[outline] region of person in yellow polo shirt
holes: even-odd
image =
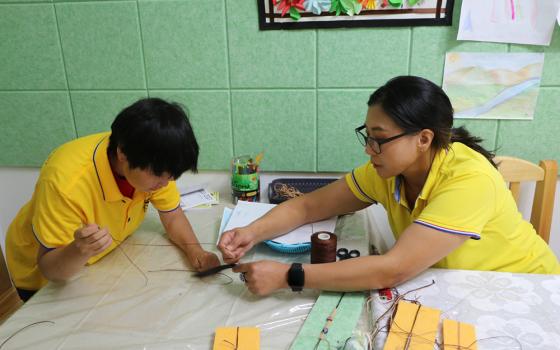
[[[186,217],[180,207],[180,196],[174,181],[187,171],[196,172],[199,149],[195,136],[185,113],[180,106],[155,98],[141,99],[120,112],[112,124],[110,132],[96,134],[76,139],[65,144],[53,151],[43,165],[32,198],[19,212],[8,229],[6,240],[6,252],[9,271],[20,296],[26,300],[50,280],[55,281],[67,280],[78,273],[84,265],[94,263],[110,252],[136,230],[143,220],[149,203],[156,208],[169,237],[186,255],[191,265],[198,270],[203,270],[220,264],[217,256],[202,249]]]
[[[278,236],[303,224],[362,209],[374,203],[382,204],[387,211],[391,228],[397,240],[395,245],[384,255],[360,257],[332,263],[308,265],[295,264],[289,265],[271,261],[262,261],[237,265],[233,270],[242,273],[250,291],[264,296],[277,289],[290,287],[296,291],[304,287],[338,291],[353,291],[392,287],[412,278],[430,267],[551,274],[560,274],[560,264],[548,246],[519,212],[512,196],[492,159],[494,155],[478,145],[482,140],[469,134],[465,128],[453,128],[453,110],[449,99],[440,87],[420,77],[402,76],[390,80],[370,96],[365,124],[354,129],[370,160],[339,180],[314,192],[288,201],[276,207],[260,219],[247,226],[226,232],[220,237],[219,248],[226,262],[236,262],[257,243]]]

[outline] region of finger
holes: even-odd
[[[94,254],[96,255],[101,253],[110,247],[113,241],[112,241],[111,237],[105,237],[100,240],[99,240],[92,245]]]
[[[84,230],[90,234],[94,233],[100,230],[101,230],[101,228],[98,224],[92,223],[91,224],[87,224],[84,228]]]
[[[222,234],[219,241],[218,246],[219,247],[225,248],[226,247],[231,243],[234,232],[230,230],[222,233]]]
[[[231,256],[237,259],[239,259],[244,256],[247,249],[246,247],[240,247],[231,252]]]
[[[80,228],[75,231],[75,237],[78,238],[84,238],[88,237],[98,231],[99,231],[99,227],[95,224],[88,224],[83,227]]]
[[[233,258],[228,258],[224,256],[223,259],[225,263],[230,264],[238,262],[239,259]]]
[[[213,267],[221,265],[221,263],[217,255],[213,254],[211,254],[209,259],[210,263],[209,264]]]
[[[107,229],[105,228],[92,234],[84,239],[87,245],[88,244],[93,244],[98,241],[106,237],[111,237],[109,234]]]
[[[234,250],[238,248],[247,244],[246,239],[247,241],[247,237],[239,232],[240,231],[235,231],[236,235],[233,235],[232,239],[228,246],[229,251],[230,250]]]
[[[221,265],[220,261],[216,258],[212,258],[211,256],[206,256],[202,265],[201,268],[202,271],[210,269]]]
[[[235,259],[238,257],[230,251],[228,250],[224,250],[226,251],[222,251],[222,255],[224,259]]]
[[[249,270],[250,263],[245,263],[243,264],[239,264],[233,267],[232,270],[232,271],[237,273],[248,272]]]
[[[230,250],[223,246],[218,246],[218,250],[219,249],[221,253],[224,258],[230,258],[234,257],[234,256]]]

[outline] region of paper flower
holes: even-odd
[[[350,16],[361,13],[362,6],[360,2],[356,0],[332,0],[330,12],[336,12],[337,17],[341,13],[345,13]]]
[[[331,0],[305,0],[304,3],[305,9],[306,11],[310,11],[316,15],[320,15],[322,11],[327,11],[330,9],[331,5]]]
[[[339,14],[345,12],[344,9],[343,4],[342,6],[341,1],[342,0],[332,0],[331,3],[330,13],[331,12],[336,12],[336,16],[341,15]]]
[[[350,16],[352,16],[361,12],[362,8],[362,6],[359,0],[341,0],[342,5],[346,8],[346,13]]]
[[[371,10],[376,8],[376,0],[359,0],[362,6],[362,8],[366,9]]]
[[[304,10],[303,3],[304,0],[273,0],[273,4],[276,6],[278,10],[282,12],[282,16],[284,16],[289,10],[291,18],[297,21],[301,16],[299,12],[298,9],[303,11]]]

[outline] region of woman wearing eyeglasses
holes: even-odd
[[[412,76],[401,76],[390,80],[370,96],[364,124],[355,130],[370,160],[341,179],[312,193],[285,202],[248,226],[225,232],[218,245],[226,262],[236,262],[257,243],[278,236],[303,224],[362,209],[376,202],[383,205],[387,211],[389,222],[397,242],[386,254],[378,256],[366,256],[333,263],[309,265],[291,265],[270,261],[261,261],[237,265],[233,271],[243,272],[249,290],[255,294],[266,295],[277,289],[290,287],[294,290],[310,288],[338,291],[352,291],[392,287],[412,278],[430,267],[517,272],[522,273],[560,273],[560,264],[548,246],[518,211],[515,202],[492,160],[493,154],[480,146],[481,139],[470,135],[465,128],[453,128],[453,110],[449,99],[443,90],[428,80]]]

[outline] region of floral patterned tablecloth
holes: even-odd
[[[409,291],[436,282],[432,285],[407,294],[406,299],[417,300],[423,305],[442,310],[440,321],[447,318],[472,324],[476,327],[478,349],[504,350],[523,349],[556,350],[560,349],[560,275],[521,274],[497,272],[435,269],[429,269],[417,277],[393,289],[393,295],[397,290],[401,295]],[[379,319],[381,327],[388,322],[387,316],[380,319],[381,315],[392,305],[392,301],[384,301],[377,291],[372,291],[372,323]],[[378,333],[374,340],[374,349],[383,349],[387,334],[386,330]],[[441,345],[441,327],[436,341]],[[434,344],[434,349],[440,348]]]

